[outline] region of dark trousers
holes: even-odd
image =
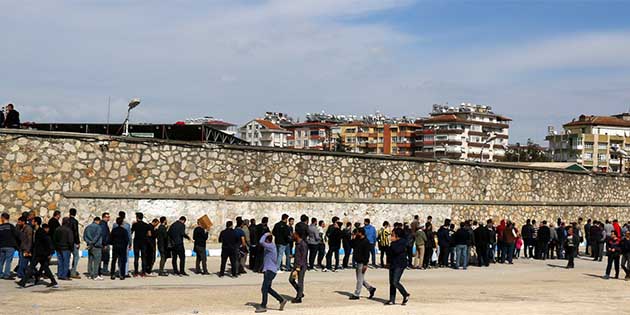
[[[344,242],[343,245],[344,253],[343,264],[343,268],[349,268],[348,264],[349,264],[350,259],[352,250],[351,246],[349,242]]]
[[[555,241],[551,241],[553,242],[550,242],[547,252],[547,257],[551,259],[555,259],[554,256],[554,252],[558,251],[557,250],[557,242]]]
[[[124,271],[126,266],[127,260],[127,247],[117,248],[118,247],[113,247],[112,253],[112,257],[110,271],[110,275],[114,275],[116,270],[116,266],[118,266],[118,269],[120,274],[120,278],[124,278]]]
[[[99,265],[99,275],[102,275],[103,272],[108,272],[109,263],[110,259],[110,246],[104,246],[102,250],[101,261],[102,265]]]
[[[159,249],[160,256],[159,271],[160,274],[164,273],[164,268],[169,254],[166,249],[162,248],[164,249]]]
[[[178,245],[174,245],[173,249],[172,250],[172,260],[173,272],[176,274],[184,274],[185,272],[185,251],[183,243]],[[179,266],[179,270],[178,271],[177,261],[179,257],[180,262]]]
[[[194,251],[196,255],[196,273],[208,273],[207,264],[206,248],[201,246],[194,246]]]
[[[615,278],[618,278],[619,272],[620,259],[620,255],[609,255],[608,257],[606,271],[606,276],[609,276],[612,268],[613,263],[614,263],[615,273]]]
[[[538,241],[537,247],[538,251],[537,258],[544,260],[547,258],[548,252],[548,242],[544,241]]]
[[[318,268],[323,268],[322,262],[324,258],[326,253],[325,248],[325,244],[321,243],[323,244],[318,244],[317,249],[317,264]]]
[[[423,262],[423,268],[428,268],[428,267],[432,262],[433,252],[434,252],[432,247],[425,247],[424,257]]]
[[[308,259],[309,263],[308,267],[309,269],[313,269],[318,250],[318,245],[316,244],[308,244]]]
[[[146,273],[147,269],[147,250],[148,244],[144,243],[134,243],[134,249],[133,247],[134,257],[134,273],[138,274],[139,262],[140,258],[142,261],[141,266],[142,270],[142,273]]]
[[[251,245],[253,246],[250,246],[249,259],[249,267],[250,269],[255,271],[256,269],[256,252],[257,248],[255,245]]]
[[[526,238],[528,239],[524,239],[525,250],[524,251],[524,257],[527,258],[534,258],[534,248],[535,240],[532,238]]]
[[[484,266],[488,266],[489,264],[489,258],[487,254],[488,250],[488,244],[478,244],[478,246],[476,246],[477,257],[477,264],[479,267]]]
[[[293,278],[292,274],[289,275],[289,281],[290,283],[296,291],[296,297],[297,299],[301,299],[303,295],[304,291],[304,281],[306,270],[307,269],[301,268],[298,274],[297,280]]]
[[[591,244],[592,256],[594,259],[595,260],[601,260],[602,257],[600,257],[600,248],[599,250],[600,245],[604,245],[597,242],[592,242]]]
[[[389,246],[383,246],[379,245],[380,257],[380,262],[381,268],[384,268],[386,264],[386,263],[385,259],[384,259],[389,248]]]
[[[441,266],[448,266],[449,248],[448,246],[440,246],[439,249],[438,265]]]
[[[264,247],[260,246],[257,246],[255,250],[256,251],[255,258],[255,267],[257,267],[253,270],[256,272],[262,272],[263,265],[264,259]]]
[[[237,250],[232,248],[222,248],[221,257],[221,263],[220,267],[219,276],[224,276],[227,260],[229,259],[231,267],[231,275],[235,278],[238,274],[238,265],[237,254]]]
[[[404,287],[400,282],[405,268],[401,267],[396,268],[389,270],[390,298],[388,301],[395,302],[396,294],[397,289],[403,297],[407,297],[409,295]]]
[[[567,249],[567,253],[568,253],[567,257],[568,261],[567,268],[574,268],[574,255],[572,255],[573,249],[573,247],[566,247]]]
[[[339,248],[337,247],[329,247],[328,251],[326,255],[326,268],[330,270],[332,269],[332,260],[334,254],[335,260],[335,269],[339,269]]]
[[[150,242],[147,248],[147,273],[151,274],[153,271],[153,267],[155,263],[156,259],[156,244]]]
[[[263,283],[261,288],[262,296],[262,300],[261,307],[266,309],[268,300],[268,294],[270,294],[280,303],[285,300],[272,288],[272,283],[275,277],[276,277],[276,273],[269,271],[265,271],[264,274]]]
[[[57,284],[57,282],[54,277],[54,276],[49,267],[49,261],[48,257],[40,257],[36,258],[33,258],[30,263],[26,270],[25,275],[20,281],[20,285],[25,285],[29,281],[31,277],[35,276],[35,283],[37,283],[42,273],[46,275],[51,282],[51,284]],[[39,272],[36,267],[39,263],[40,268]],[[618,266],[618,260],[617,258],[617,268]]]

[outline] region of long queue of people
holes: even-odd
[[[394,304],[397,291],[403,296],[402,305],[407,303],[410,295],[400,281],[405,270],[412,269],[452,268],[466,270],[470,264],[486,267],[493,263],[513,264],[513,259],[567,259],[567,268],[574,268],[574,258],[580,255],[579,244],[586,243],[585,255],[590,255],[596,261],[601,261],[605,253],[609,257],[604,278],[609,278],[613,265],[618,279],[620,265],[626,273],[626,280],[630,279],[630,223],[621,226],[617,220],[601,222],[588,220],[585,225],[580,217],[577,222],[567,223],[558,218],[556,225],[528,219],[520,229],[511,221],[502,219],[497,226],[492,219],[482,223],[470,220],[460,222],[458,229],[448,218],[436,229],[431,215],[422,223],[418,215],[410,222],[397,222],[391,225],[386,221],[377,229],[367,217],[362,223],[345,222],[334,216],[330,223],[303,215],[296,225],[294,218],[284,213],[280,221],[271,226],[266,216],[257,224],[255,219],[236,218],[227,222],[218,239],[221,244],[221,261],[218,277],[225,276],[228,261],[230,265],[229,276],[237,277],[248,269],[263,274],[262,301],[259,311],[266,311],[268,293],[278,299],[282,310],[287,302],[272,289],[272,283],[277,273],[290,272],[289,281],[297,292],[291,303],[301,303],[304,296],[304,281],[307,271],[335,272],[352,268],[356,273],[356,289],[349,299],[358,300],[364,286],[372,299],[376,289],[365,280],[368,268],[388,268],[390,283],[388,305]],[[186,217],[181,217],[170,225],[165,216],[145,222],[144,214],[138,212],[130,225],[123,210],[110,226],[110,214],[106,212],[86,226],[80,239],[76,209],[70,209],[66,218],[57,210],[46,224],[33,212],[25,212],[18,218],[16,227],[11,224],[9,214],[3,213],[0,218],[0,278],[14,280],[14,275],[21,279],[16,283],[23,289],[30,281],[37,285],[42,277],[50,279],[48,286],[56,288],[58,284],[49,266],[53,253],[57,256],[57,279],[64,281],[81,278],[77,269],[82,242],[88,253],[87,277],[95,281],[102,281],[108,274],[112,280],[118,278],[162,276],[186,276],[184,238],[194,242],[193,251],[196,257],[195,270],[198,275],[208,275],[206,246],[209,231],[198,221],[191,239],[186,232]],[[18,252],[18,264],[12,272],[11,267],[15,250]],[[128,253],[133,250],[133,273],[129,269]],[[170,274],[165,268],[168,259],[173,260]],[[160,259],[157,272],[153,269],[158,256]]]

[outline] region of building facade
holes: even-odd
[[[331,129],[332,133],[333,142],[341,143],[347,152],[408,156],[413,156],[415,151],[416,131],[421,129],[423,125],[412,123],[393,123],[373,124],[362,122],[353,122],[341,124]]]
[[[291,132],[287,138],[289,148],[301,149],[322,150],[331,151],[332,138],[331,133],[331,128],[334,124],[322,122],[305,122],[291,125],[285,128]]]
[[[622,172],[626,173],[630,171],[630,161],[620,153],[623,152],[630,152],[630,112],[617,115],[609,116],[592,116],[582,115],[568,123],[563,125],[563,131],[558,134],[551,127],[546,139],[549,143],[549,152],[553,161],[562,162],[576,162],[595,172]]]
[[[415,155],[422,157],[444,158],[488,162],[499,161],[504,158],[509,138],[509,123],[511,119],[494,113],[491,107],[467,103],[463,103],[458,107],[449,107],[435,104],[429,118],[422,121],[423,128],[416,131],[417,144],[415,148]]]
[[[291,133],[291,132],[270,121],[262,119],[254,119],[242,126],[239,130],[240,138],[248,142],[252,145],[258,146],[277,147],[288,147],[288,137]]]

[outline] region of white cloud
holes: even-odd
[[[140,0],[96,2],[72,1],[29,1],[0,3],[0,70],[11,78],[0,85],[0,102],[11,101],[18,105],[25,120],[48,121],[106,121],[106,97],[113,96],[113,121],[123,119],[126,99],[140,96],[143,100],[133,119],[155,122],[169,122],[202,115],[213,115],[240,123],[267,110],[285,111],[295,116],[322,110],[344,113],[381,111],[392,114],[427,114],[432,103],[468,101],[490,103],[497,111],[515,118],[513,134],[522,139],[544,133],[544,125],[570,119],[577,109],[586,111],[593,100],[604,104],[597,109],[614,112],[623,100],[630,103],[628,72],[592,77],[562,75],[538,78],[537,73],[567,69],[602,68],[626,69],[630,62],[630,34],[626,32],[581,33],[536,40],[525,43],[511,43],[473,49],[460,54],[448,46],[435,55],[427,48],[434,43],[424,40],[422,33],[406,34],[389,25],[358,18],[397,9],[414,9],[407,0],[333,0],[236,2],[227,0],[209,3],[196,1],[160,2]]]

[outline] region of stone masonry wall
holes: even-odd
[[[0,130],[0,210],[15,214],[33,209],[46,218],[55,210],[65,211],[72,206],[79,208],[83,221],[106,210],[110,212],[144,210],[150,217],[165,214],[171,217],[187,215],[193,219],[205,212],[221,226],[224,219],[241,215],[259,218],[267,214],[273,223],[285,210],[296,216],[307,210],[325,219],[335,215],[355,220],[368,215],[378,224],[385,219],[409,220],[413,214],[432,214],[437,218],[443,217],[483,219],[509,217],[521,223],[526,217],[553,219],[557,217],[625,217],[630,209],[630,177],[600,175],[539,169],[524,169],[456,162],[444,162],[407,158],[393,158],[288,150],[275,150],[227,146],[191,145],[72,134],[57,134],[28,131],[12,132]]]

